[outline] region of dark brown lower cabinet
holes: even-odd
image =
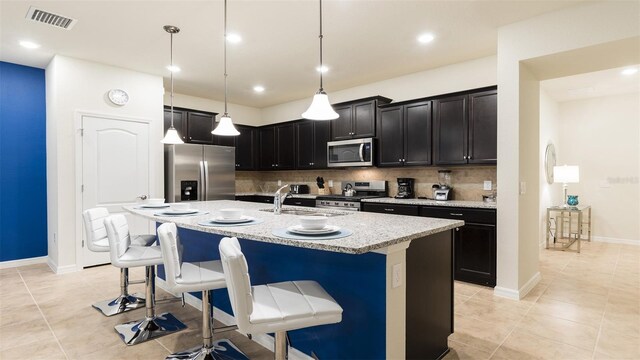
[[[383,213],[398,215],[408,215],[419,216],[419,207],[412,205],[391,204],[377,203],[368,203],[364,202],[362,205],[362,211],[370,212]]]
[[[455,270],[454,276],[456,280],[464,281],[489,286],[496,286],[496,226],[494,225],[471,223],[465,223],[465,226],[456,229],[454,236]]]

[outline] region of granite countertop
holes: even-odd
[[[434,206],[453,207],[472,208],[493,209],[497,208],[496,202],[488,203],[481,201],[464,201],[458,200],[440,201],[425,199],[397,199],[388,197],[386,198],[381,198],[363,199],[362,202],[375,203],[401,204],[404,205],[419,205]]]
[[[257,192],[245,192],[241,193],[237,193],[234,195],[239,196],[266,196],[273,197],[275,193]],[[291,194],[290,198],[296,198],[315,199],[319,195],[315,194]]]
[[[276,228],[284,228],[298,224],[297,215],[283,214],[275,216],[272,212],[258,211],[262,209],[273,209],[266,204],[225,200],[192,203],[192,208],[210,212],[206,215],[183,217],[165,217],[153,215],[161,210],[155,209],[135,209],[135,206],[124,206],[125,210],[157,222],[175,222],[179,227],[217,234],[270,243],[313,249],[352,254],[361,254],[459,227],[464,225],[464,221],[362,212],[342,211],[291,206],[283,206],[283,209],[291,208],[312,211],[317,211],[345,215],[329,217],[329,224],[338,226],[353,231],[352,235],[344,238],[329,240],[297,240],[280,238],[272,234],[272,230]],[[247,216],[264,219],[264,223],[248,226],[222,227],[211,227],[198,225],[197,223],[217,216],[217,210],[232,207],[244,209]]]

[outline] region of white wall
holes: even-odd
[[[564,102],[560,103],[559,119],[560,135],[558,156],[559,164],[580,165],[580,182],[576,184],[569,184],[568,193],[579,195],[580,204],[591,204],[593,213],[593,235],[602,240],[640,244],[640,166],[640,93],[626,94]],[[561,184],[554,184],[560,190]]]
[[[548,184],[546,179],[545,164],[545,153],[547,144],[554,144],[556,151],[560,156],[560,142],[566,140],[560,140],[560,125],[559,104],[543,90],[540,91],[540,122],[539,152],[540,189],[539,193],[540,199],[539,221],[540,229],[540,242],[544,242],[546,234],[546,209],[551,206],[561,204],[562,191],[558,184]]]
[[[216,120],[219,120],[224,111],[224,102],[181,94],[174,94],[174,98],[173,103],[174,107],[180,107],[218,113]],[[228,111],[231,116],[234,123],[246,125],[258,126],[262,125],[262,117],[261,110],[257,108],[229,103],[228,106]],[[165,90],[164,99],[164,104],[169,107],[170,104],[170,92]]]
[[[561,65],[565,74],[554,72],[556,76],[573,75],[578,67],[582,72],[599,70],[624,65],[608,63],[613,60],[620,61],[620,57],[613,58],[610,53],[596,51],[597,56],[586,57],[572,51],[597,48],[610,43],[640,37],[640,28],[637,15],[640,11],[639,2],[599,2],[561,10],[502,27],[498,31],[498,121],[498,161],[497,176],[500,189],[498,200],[498,223],[497,284],[495,291],[496,295],[518,298],[523,297],[539,279],[538,265],[539,213],[540,199],[529,194],[532,188],[536,193],[540,190],[539,157],[539,84],[536,80],[536,72],[523,64],[532,60],[545,58],[544,64],[552,68]],[[526,193],[520,194],[521,184],[525,185]]]
[[[78,215],[75,206],[80,184],[76,184],[75,159],[76,155],[75,142],[77,135],[75,129],[75,111],[81,111],[118,116],[143,118],[152,120],[151,127],[151,137],[159,140],[150,142],[151,186],[151,195],[161,197],[163,193],[163,150],[160,140],[163,136],[163,86],[161,77],[135,72],[129,70],[61,56],[55,56],[46,68],[47,136],[47,196],[49,263],[58,272],[74,271],[76,267],[76,235]],[[126,90],[130,96],[130,101],[126,106],[118,107],[109,103],[106,97],[107,92],[115,87]]]
[[[336,103],[379,95],[391,98],[395,102],[449,93],[488,86],[496,85],[497,77],[496,56],[492,56],[445,66],[434,69],[385,80],[338,91],[327,91],[331,102]],[[262,109],[262,124],[267,124],[300,119],[302,114],[310,105],[313,94],[311,93],[306,98]]]

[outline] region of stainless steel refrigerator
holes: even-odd
[[[235,147],[189,144],[179,144],[177,145],[165,145],[165,198],[167,202],[194,201],[219,200],[235,200]]]

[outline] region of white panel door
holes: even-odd
[[[82,179],[84,187],[82,199],[83,210],[95,207],[106,207],[110,214],[123,213],[127,218],[131,233],[136,234],[149,233],[150,225],[149,221],[138,216],[134,216],[124,211],[122,206],[135,204],[139,195],[149,195],[149,123],[129,121],[84,115],[82,119],[83,134],[82,139]],[[86,245],[86,236],[83,228],[83,238],[84,242],[82,267],[110,263],[109,252],[96,253],[89,250]]]

